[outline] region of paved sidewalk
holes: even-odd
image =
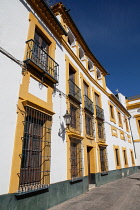
[[[98,187],[92,189],[86,193],[60,204],[49,209],[50,210],[140,210],[140,172],[125,178],[120,179]]]

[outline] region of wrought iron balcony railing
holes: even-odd
[[[87,95],[84,95],[84,108],[88,110],[89,111],[94,114],[93,102],[89,99]]]
[[[44,73],[46,77],[53,81],[55,83],[59,82],[58,81],[59,71],[59,65],[49,56],[45,50],[41,47],[32,39],[31,39],[27,41],[26,40],[27,48],[26,60],[23,62],[31,64],[36,67],[42,72]]]
[[[81,89],[71,80],[69,80],[69,95],[70,95],[80,102],[81,104]]]
[[[104,110],[98,106],[96,104],[96,117],[100,118],[100,119],[104,120]]]

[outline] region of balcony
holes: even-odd
[[[96,117],[100,118],[100,119],[104,120],[104,110],[98,106],[96,104]]]
[[[81,103],[81,89],[71,80],[69,80],[69,95],[71,96],[79,102]]]
[[[93,114],[94,114],[93,103],[88,97],[87,95],[84,95],[84,108],[91,112]]]
[[[27,41],[26,40],[27,48],[26,60],[23,61],[26,63],[31,65],[42,73],[55,84],[56,83],[58,83],[58,80],[59,66],[47,53],[44,49],[37,44],[34,40],[31,39]]]

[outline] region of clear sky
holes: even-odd
[[[91,50],[96,57],[103,66],[110,74],[109,76],[106,76],[107,81],[107,85],[115,95],[116,94],[115,90],[119,88],[119,93],[120,92],[126,96],[131,96],[135,95],[140,94],[140,0],[79,0],[61,0],[67,9],[71,9],[70,14],[82,35]],[[53,0],[51,2],[55,3],[59,1]]]

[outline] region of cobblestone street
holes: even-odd
[[[140,210],[140,172],[135,174],[128,177],[117,180],[99,187],[93,188],[89,191],[86,193],[67,201],[50,209],[51,210],[88,210],[92,209],[99,210]]]

